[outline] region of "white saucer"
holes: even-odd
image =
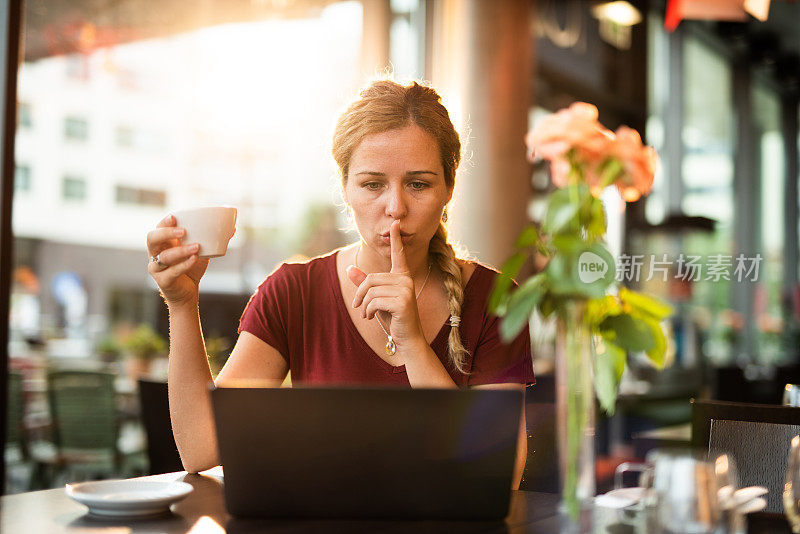
[[[595,497],[595,505],[611,508],[625,508],[637,504],[644,496],[645,488],[641,487],[628,487],[616,489]]]
[[[89,507],[89,513],[93,515],[110,518],[151,516],[167,512],[172,504],[184,498],[193,491],[193,487],[189,484],[182,482],[151,481],[143,480],[107,480],[70,484],[66,484],[65,489],[66,494],[73,499]]]

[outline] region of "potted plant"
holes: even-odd
[[[657,162],[655,150],[642,145],[638,132],[625,126],[613,132],[599,124],[597,107],[584,103],[577,103],[544,119],[526,138],[531,157],[538,156],[550,161],[551,177],[556,189],[549,197],[541,228],[531,226],[523,230],[516,243],[516,252],[503,266],[490,300],[490,308],[502,317],[500,328],[502,338],[512,340],[528,324],[534,309],[544,317],[554,317],[557,323],[556,348],[556,379],[557,433],[562,490],[562,509],[572,530],[579,530],[581,510],[590,510],[595,490],[594,473],[594,424],[595,396],[607,412],[613,413],[619,382],[626,366],[628,353],[644,353],[657,366],[662,366],[666,347],[666,338],[660,322],[671,314],[671,308],[655,299],[618,286],[615,262],[605,243],[606,215],[600,195],[607,186],[616,186],[624,201],[634,201],[650,191]],[[512,291],[513,281],[528,258],[537,254],[544,255],[547,261],[541,272],[519,282],[519,288]]]
[[[129,357],[127,361],[130,379],[134,380],[149,373],[151,361],[166,352],[167,348],[167,344],[164,338],[156,332],[152,326],[146,323],[141,323],[134,329],[123,336],[121,345]]]
[[[118,360],[122,352],[122,348],[118,340],[113,335],[105,335],[97,344],[95,348],[96,353],[104,363],[112,364]]]

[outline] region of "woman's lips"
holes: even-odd
[[[414,235],[415,234],[407,234],[401,232],[401,242],[405,244],[411,241]],[[384,235],[380,235],[381,242],[386,245],[390,245],[391,239],[389,233]]]

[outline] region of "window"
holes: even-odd
[[[73,54],[66,57],[66,74],[69,79],[80,81],[87,81],[89,78],[89,58],[87,55],[79,54]]]
[[[84,119],[76,117],[66,117],[64,124],[64,134],[66,139],[84,141],[88,139],[88,122]]]
[[[17,136],[18,165],[30,168],[28,183],[32,193],[13,196],[14,264],[29,266],[37,291],[14,284],[11,315],[31,317],[23,323],[9,323],[9,354],[34,370],[30,375],[38,380],[65,355],[79,352],[82,360],[100,361],[97,348],[109,338],[120,342],[130,329],[144,323],[163,333],[167,330],[166,310],[141,262],[144,237],[168,211],[182,207],[228,204],[239,208],[237,231],[224,258],[204,279],[200,297],[224,295],[231,303],[220,314],[219,298],[202,305],[203,325],[209,335],[236,335],[236,321],[249,297],[277,262],[303,249],[311,256],[341,246],[343,217],[333,204],[339,199],[338,188],[330,177],[329,135],[337,115],[371,74],[360,71],[362,51],[376,48],[370,35],[362,31],[363,9],[361,1],[285,2],[267,1],[245,2],[248,9],[195,9],[195,2],[178,2],[176,10],[193,14],[179,24],[164,24],[155,33],[147,22],[161,19],[158,3],[103,2],[103,33],[91,47],[80,42],[81,32],[64,32],[53,46],[26,47],[18,78],[20,100],[30,108],[19,111],[21,125],[28,115],[35,124]],[[310,207],[320,203],[332,206],[337,222],[304,243],[297,231]],[[37,2],[37,16],[24,18],[26,35],[48,35],[47,20],[61,20],[59,2]],[[80,275],[82,292],[69,291],[72,301],[67,311],[56,297],[52,283],[55,273],[67,271]],[[35,353],[25,341],[30,329],[39,333]],[[20,308],[31,296],[39,305]],[[78,49],[85,53],[70,55],[63,52]]]
[[[785,348],[782,343],[784,326],[781,296],[783,282],[784,244],[784,195],[785,187],[783,138],[781,130],[781,105],[779,95],[764,83],[758,82],[753,85],[751,93],[754,138],[755,174],[760,192],[760,206],[759,251],[763,257],[757,284],[755,289],[754,310],[758,356],[761,363],[781,363]]]
[[[16,192],[30,191],[31,187],[31,170],[29,166],[20,164],[17,164],[15,168],[14,189]]]
[[[86,182],[83,178],[71,176],[67,176],[63,178],[62,187],[62,198],[65,200],[76,201],[85,200],[86,196]]]
[[[390,29],[390,56],[394,74],[400,79],[424,77],[424,37],[424,20],[425,14],[424,3],[417,0],[391,0],[392,19]]]
[[[134,130],[129,127],[121,126],[116,128],[115,133],[116,145],[119,147],[129,148],[134,146]]]
[[[166,206],[166,193],[163,191],[146,189],[124,186],[116,186],[116,193],[115,195],[117,204],[130,204],[161,207]]]
[[[18,124],[20,127],[29,128],[32,126],[31,108],[30,104],[24,102],[20,102],[18,108]]]

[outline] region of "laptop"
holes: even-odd
[[[507,516],[523,396],[521,391],[476,389],[466,390],[426,389],[318,388],[306,387],[284,388],[222,387],[211,391],[220,455],[224,473],[224,489],[227,511],[235,517],[388,519],[499,520]]]

